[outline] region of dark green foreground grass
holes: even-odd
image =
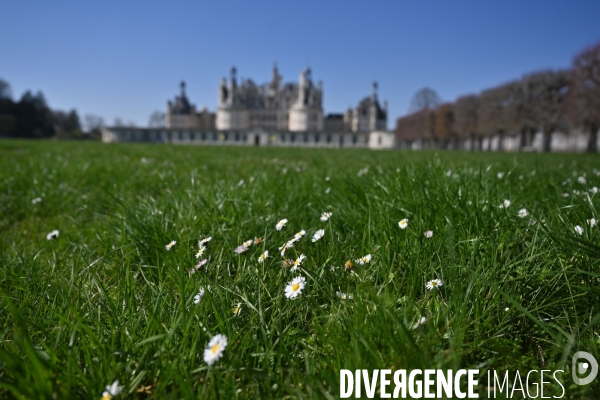
[[[100,398],[105,386],[118,379],[125,388],[121,398],[338,398],[340,369],[479,368],[481,378],[490,370],[561,369],[567,398],[593,398],[600,390],[599,379],[587,386],[574,386],[571,377],[571,355],[581,349],[599,358],[600,227],[589,228],[585,219],[600,217],[600,198],[587,191],[600,183],[594,168],[600,169],[598,156],[438,152],[380,152],[361,150],[285,149],[0,141],[0,398]],[[290,259],[304,253],[308,257],[296,274],[282,267],[278,247],[303,228],[308,234],[287,253]],[[203,351],[211,337],[220,332],[229,338],[223,358],[209,368],[203,360]],[[209,262],[195,275],[188,272],[196,263],[197,240],[212,235],[207,247]],[[285,285],[299,274],[307,278],[306,288],[295,300],[284,298]],[[244,240],[262,236],[263,242],[241,257],[232,251]],[[346,272],[343,263],[370,253],[374,257],[370,263]],[[426,291],[425,282],[437,278],[444,280],[440,290]],[[211,288],[197,306],[192,301],[201,286]],[[561,395],[560,386],[549,385],[544,395]],[[273,227],[283,217],[290,221],[280,233]],[[312,244],[313,233],[323,227],[326,236]],[[266,263],[258,264],[257,257],[266,249],[271,254]],[[57,240],[48,241],[45,235],[56,228],[61,232]],[[353,295],[353,300],[339,300],[336,290]],[[334,213],[327,223],[318,219],[325,210]],[[421,315],[428,321],[417,329],[411,329]],[[400,230],[397,222],[408,217],[408,229]],[[530,211],[526,219],[516,215],[521,207]],[[169,253],[164,246],[172,240],[178,241]],[[507,209],[498,208],[505,198],[512,202]],[[585,229],[581,237],[573,230],[577,224]],[[240,302],[242,311],[235,317],[232,309]],[[435,232],[431,240],[423,237],[426,230]],[[585,185],[576,178],[585,175]]]

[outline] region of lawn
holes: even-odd
[[[0,140],[0,398],[101,398],[106,386],[117,380],[124,390],[115,398],[275,398],[339,398],[341,369],[440,369],[479,368],[482,379],[488,371],[564,370],[565,398],[593,398],[600,390],[599,378],[588,386],[576,386],[571,378],[571,356],[577,351],[587,351],[600,360],[600,233],[588,220],[600,217],[600,157],[592,155],[390,151],[221,147]],[[228,339],[212,352],[211,366],[205,360],[205,348],[218,333]],[[560,385],[549,386],[544,396],[561,394]],[[302,254],[306,258],[295,269],[282,264],[296,261]],[[198,240],[210,237],[200,258]],[[302,237],[290,243],[282,256],[280,248],[296,235]],[[289,285],[296,276],[306,279],[300,286]],[[439,279],[442,284],[429,290],[425,285]],[[324,235],[313,243],[313,235],[323,228]],[[284,219],[289,220],[280,231],[275,224]],[[59,237],[46,238],[55,229]],[[398,223],[407,218],[404,230]]]

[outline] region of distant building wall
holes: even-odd
[[[102,141],[106,143],[134,142],[157,143],[213,145],[269,146],[278,147],[310,147],[333,148],[378,148],[393,147],[389,142],[388,136],[394,134],[383,132],[376,132],[384,137],[380,143],[378,139],[370,138],[374,133],[340,132],[310,132],[274,131],[270,132],[258,129],[242,131],[233,130],[227,131],[187,129],[147,128],[119,127],[105,127],[102,131]],[[372,140],[374,144],[373,147],[370,144]]]

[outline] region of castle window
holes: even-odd
[[[357,136],[355,135],[353,135],[353,144],[356,144],[357,142]]]
[[[178,134],[178,138],[179,140],[183,140],[183,132],[180,131]]]
[[[239,133],[236,133],[235,136],[235,140],[236,142],[239,141]]]
[[[195,140],[195,133],[193,132],[192,131],[190,139],[193,141]]]
[[[308,133],[305,133],[304,136],[304,141],[306,144],[309,140]]]
[[[331,143],[331,135],[327,135],[326,140],[327,143]]]
[[[315,134],[315,143],[318,143],[319,141],[319,136],[320,136],[319,134]]]
[[[203,133],[201,135],[201,140],[204,141],[206,140],[206,135],[207,134]]]

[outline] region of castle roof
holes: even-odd
[[[359,114],[367,115],[370,111],[371,106],[374,105],[376,109],[376,119],[386,119],[386,113],[381,107],[379,103],[375,97],[370,96],[364,98],[359,104],[356,108]]]

